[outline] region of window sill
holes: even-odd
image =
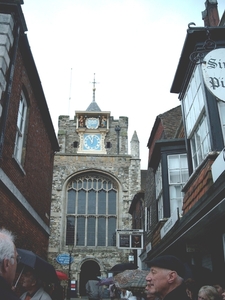
[[[24,175],[26,175],[26,173],[22,165],[21,164],[14,155],[12,157],[15,161],[19,167],[20,171],[21,170]]]

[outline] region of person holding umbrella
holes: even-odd
[[[40,257],[40,256],[33,252],[29,250],[17,248],[17,251],[21,258],[20,261],[20,265],[29,267],[35,270],[36,274],[45,282],[52,283],[57,283],[58,279],[55,268],[49,263]]]
[[[24,288],[26,292],[21,295],[20,298],[22,300],[31,300],[29,299],[36,300],[52,300],[50,296],[47,292],[45,292],[42,285],[42,281],[35,270],[30,267],[26,267],[22,275],[21,284],[23,288]]]
[[[3,300],[7,299],[8,300],[20,300],[12,290],[12,287],[16,272],[17,264],[19,258],[14,244],[14,238],[13,234],[9,231],[5,229],[0,229],[0,299]]]
[[[89,299],[90,300],[101,300],[103,297],[103,286],[101,286],[97,283],[99,283],[99,280],[96,273],[92,279],[88,280],[88,281],[85,286],[87,295]]]

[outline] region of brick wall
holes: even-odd
[[[4,159],[2,163],[2,168],[7,175],[13,182],[23,195],[42,218],[46,224],[49,224],[49,220],[45,214],[50,215],[51,187],[52,179],[53,161],[54,157],[51,144],[44,124],[38,104],[38,100],[33,93],[31,83],[27,75],[20,52],[18,54],[13,85],[5,136],[5,142],[3,152]],[[25,174],[18,164],[13,158],[17,118],[20,96],[22,89],[26,92],[26,96],[29,103],[29,109],[28,128],[26,140],[26,147],[25,162],[23,167]]]
[[[195,176],[191,179],[189,180],[188,185],[184,190],[185,193],[183,201],[183,212],[184,214],[188,212],[194,205],[207,191],[211,186],[213,183],[212,179],[211,166],[214,160],[208,159],[207,159],[204,164],[200,169],[195,172]]]
[[[41,231],[39,226],[23,208],[17,201],[10,192],[1,185],[0,188],[0,200],[1,198],[0,207],[0,228],[3,227],[8,229],[12,231],[16,236],[16,247],[20,248],[29,249],[33,251],[43,257],[47,257],[48,237],[44,231]]]
[[[16,246],[20,248],[30,249],[44,258],[47,258],[49,231],[51,196],[54,153],[54,144],[56,141],[42,89],[26,36],[24,36],[22,31],[25,27],[21,28],[20,40],[17,49],[17,43],[13,44],[14,38],[13,33],[17,33],[17,28],[13,28],[14,24],[13,18],[17,13],[10,15],[7,10],[7,13],[0,13],[0,29],[1,33],[0,42],[0,71],[2,75],[0,82],[0,117],[1,141],[3,146],[1,154],[0,167],[0,227],[4,227],[12,231],[17,237],[16,242]],[[28,116],[25,153],[25,162],[21,165],[13,158],[16,132],[18,109],[22,89],[28,102]],[[6,87],[9,80],[9,74],[12,75],[12,86],[7,92]],[[16,51],[15,65],[10,71],[10,65],[12,65],[12,55]],[[25,24],[22,14],[17,16],[20,20],[21,24]],[[5,119],[6,116],[5,130],[2,132],[2,123]]]

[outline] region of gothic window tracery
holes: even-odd
[[[117,218],[116,214],[117,208],[118,188],[116,182],[107,176],[95,173],[89,173],[74,177],[69,183],[67,187],[67,205],[66,228],[66,244],[72,244],[75,246],[116,246],[116,239],[115,234],[116,230]]]

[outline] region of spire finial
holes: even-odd
[[[95,84],[97,84],[97,82],[95,80],[95,72],[94,75],[94,79],[92,83],[93,83],[93,102],[95,102],[95,93],[96,89]]]

